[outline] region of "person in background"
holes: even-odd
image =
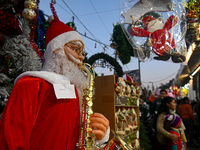
[[[176,143],[178,142],[178,136],[175,134],[169,132],[170,130],[170,125],[168,121],[165,121],[164,115],[169,114],[178,116],[178,114],[176,112],[176,103],[174,98],[170,97],[166,96],[168,97],[164,97],[161,103],[161,104],[158,109],[158,116],[156,130],[157,128],[157,138],[158,144],[157,148],[160,150],[167,150],[168,146],[168,144],[167,142],[169,139]],[[186,149],[186,146],[187,140],[184,132],[185,128],[185,127],[182,121],[181,122],[181,128],[179,128],[180,134],[180,136],[184,144],[184,145]]]
[[[181,128],[181,123],[182,119],[179,117],[180,116],[167,114],[163,117],[165,117],[165,121],[169,122],[170,126],[170,130],[169,132],[173,134],[176,134],[178,138],[178,139],[177,143],[173,141],[170,138],[168,141],[168,150],[183,150],[181,139],[179,131],[179,128]]]
[[[195,145],[193,146],[197,145],[197,143],[194,138],[194,118],[192,106],[190,105],[190,101],[188,97],[184,97],[182,100],[182,104],[179,107],[179,113],[181,117],[186,128],[186,133],[188,134],[186,134],[188,141],[188,145],[192,145],[190,146]]]
[[[26,72],[17,77],[14,87],[3,112],[0,122],[0,149],[4,150],[76,150],[79,139],[80,123],[82,109],[81,106],[83,91],[87,86],[87,79],[79,67],[84,59],[83,52],[84,54],[84,42],[80,34],[62,22],[55,18],[50,23],[46,33],[46,50],[44,54],[45,62],[44,62],[42,71],[32,71]],[[91,119],[92,133],[96,135],[97,141],[101,144],[105,142],[109,139],[109,122],[106,117],[99,113],[95,113]]]
[[[161,103],[163,98],[167,96],[167,91],[165,89],[161,89],[160,91],[160,95],[155,99],[151,107],[150,108],[150,113],[152,117],[153,124],[153,128],[156,129],[157,117],[157,113],[158,107],[159,107]]]

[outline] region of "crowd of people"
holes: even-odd
[[[140,103],[140,107],[144,107],[148,110],[150,118],[152,123],[152,127],[154,138],[153,137],[154,142],[152,142],[153,146],[152,149],[173,150],[186,150],[188,146],[189,147],[196,147],[200,148],[200,143],[199,145],[200,139],[200,127],[199,129],[200,118],[199,114],[200,110],[200,103],[198,99],[193,101],[192,101],[187,97],[181,98],[183,99],[178,99],[168,96],[167,90],[163,89],[160,90],[160,95],[157,95],[159,96],[153,98],[154,100],[152,101],[152,96],[149,101],[148,99],[147,101],[143,100],[144,101]]]

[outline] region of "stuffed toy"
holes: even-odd
[[[125,80],[121,77],[118,77],[117,79],[117,83],[115,88],[116,94],[120,97],[125,96],[126,86]]]
[[[150,42],[152,47],[153,52],[159,57],[154,57],[154,59],[158,60],[162,60],[166,61],[167,60],[172,56],[172,61],[176,63],[185,61],[185,57],[178,52],[177,52],[176,48],[176,44],[174,39],[169,30],[176,25],[178,21],[178,17],[176,17],[173,15],[172,15],[166,20],[165,25],[161,17],[158,13],[152,12],[148,12],[150,13],[146,13],[142,18],[142,21],[144,25],[144,28],[142,28],[136,27],[132,25],[130,29],[130,33],[135,36],[142,37],[146,37],[150,38]]]

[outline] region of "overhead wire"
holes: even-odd
[[[62,0],[65,5],[71,12],[82,25],[92,36],[96,41],[100,41],[101,40],[97,40],[97,39],[94,35],[83,23],[79,18],[67,4],[64,0]],[[104,48],[101,43],[99,43],[102,48]]]
[[[177,73],[175,71],[174,73],[167,77],[163,79],[156,81],[152,81],[148,82],[142,81],[142,82],[146,83],[150,83],[150,82],[153,83],[151,82],[156,83],[158,83],[165,80],[169,78],[175,74]]]
[[[91,1],[92,0],[89,0],[89,1],[97,14],[100,20],[104,26],[106,30],[108,33],[109,34],[111,35],[108,30],[108,29],[102,19],[97,10]]]
[[[99,11],[98,13],[102,13],[114,11],[119,10],[120,9],[110,9],[112,10]],[[90,13],[81,15],[79,16],[85,16],[97,14],[96,12],[92,12],[94,13]]]

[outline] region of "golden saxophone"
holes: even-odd
[[[94,83],[95,73],[91,65],[90,65],[86,63],[82,63],[81,65],[80,63],[80,68],[87,78],[87,88],[83,90],[82,107],[81,128],[80,126],[80,130],[79,141],[77,144],[77,149],[80,150],[102,150],[103,149],[99,147],[99,145],[96,145],[96,138],[94,134],[92,134],[92,133],[91,121],[90,120],[93,114],[92,105],[93,107],[93,89]],[[105,150],[113,150],[113,144],[119,149],[120,146],[123,150],[131,150],[127,144],[117,135],[113,131],[114,137],[114,138],[109,141],[107,145],[102,148]]]
[[[86,63],[82,63],[80,66],[80,68],[87,78],[87,87],[83,92],[82,105],[82,109],[81,126],[79,138],[79,143],[77,143],[77,148],[80,150],[95,150],[96,148],[96,138],[94,134],[92,134],[92,128],[90,124],[90,120],[93,114],[92,105],[93,107],[93,87],[95,75],[95,73],[93,69],[90,65]]]

